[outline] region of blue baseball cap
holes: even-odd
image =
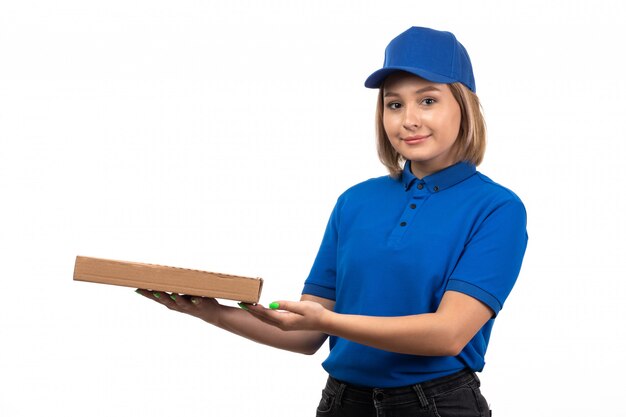
[[[385,58],[383,67],[369,76],[364,83],[367,88],[379,88],[387,76],[398,71],[404,71],[418,76],[430,81],[438,83],[447,83],[460,82],[472,91],[476,92],[475,82],[471,62],[467,51],[451,32],[440,31],[422,27],[412,27],[391,41],[385,50]]]

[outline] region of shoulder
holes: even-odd
[[[396,187],[396,186],[401,185],[401,179],[392,177],[389,174],[384,176],[376,177],[365,180],[350,187],[342,194],[364,193]]]
[[[382,201],[388,200],[395,200],[400,189],[403,189],[403,185],[400,179],[386,175],[365,180],[350,187],[338,196],[333,213],[338,216],[341,213],[345,215],[350,215],[367,208],[378,207]]]
[[[494,200],[494,202],[507,203],[505,202],[515,203],[523,205],[521,198],[512,190],[496,182],[489,177],[480,172],[476,172],[472,179],[472,184],[475,189],[474,191],[478,191],[481,196]]]
[[[483,186],[487,190],[506,199],[517,200],[521,202],[521,199],[510,189],[496,182],[489,177],[484,174],[480,172],[476,172],[476,178]]]
[[[352,200],[359,200],[373,198],[379,198],[383,195],[402,187],[402,183],[400,179],[386,175],[365,180],[350,187],[341,194],[338,199],[339,202],[344,202]]]
[[[525,221],[526,215],[526,209],[520,197],[510,189],[496,182],[487,176],[477,171],[472,180],[472,186],[475,187],[474,191],[477,198],[481,200],[482,204],[478,204],[482,207],[483,214],[488,216],[496,211],[508,215],[511,219],[516,218]]]

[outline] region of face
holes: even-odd
[[[452,150],[459,133],[461,118],[461,111],[447,84],[434,83],[410,74],[400,72],[390,75],[385,82],[383,92],[383,126],[393,148],[407,160],[411,160],[411,170],[419,179],[457,163]]]

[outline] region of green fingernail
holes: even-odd
[[[161,295],[160,293],[155,293],[157,292],[153,293],[153,296],[158,299],[160,299]]]
[[[174,301],[176,301],[176,295],[172,294],[171,293],[170,298]]]
[[[279,303],[277,302],[273,302],[269,304],[269,308],[272,309],[278,309],[279,307]]]
[[[238,303],[238,306],[242,309],[246,311],[249,311],[249,309],[246,305],[242,303]]]

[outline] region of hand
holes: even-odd
[[[143,289],[137,289],[136,292],[167,307],[168,309],[191,315],[202,319],[212,324],[216,324],[219,319],[220,304],[213,298],[183,295],[158,291],[150,291]]]
[[[332,312],[317,302],[311,301],[301,301],[297,302],[291,301],[280,301],[271,304],[277,304],[279,311],[266,308],[260,305],[254,305],[246,304],[248,311],[257,318],[262,321],[286,331],[299,330],[312,330],[324,332],[325,322],[332,313]]]

